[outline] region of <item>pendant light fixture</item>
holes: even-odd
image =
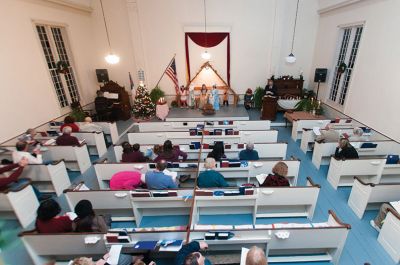
[[[296,14],[295,17],[294,27],[292,40],[291,53],[285,58],[286,62],[291,64],[296,62],[296,58],[293,53],[293,49],[295,37],[296,28],[297,22],[298,10],[299,4],[299,0],[297,0]]]
[[[105,28],[108,42],[109,50],[109,54],[105,56],[105,59],[107,63],[111,64],[115,64],[119,63],[120,59],[119,56],[115,55],[112,51],[111,46],[108,29],[105,17],[104,11],[103,4],[102,0],[100,0],[100,1],[102,12]]]
[[[203,55],[201,55],[204,60],[209,60],[211,58],[211,54],[209,52],[208,54],[207,47],[207,24],[206,7],[206,0],[203,0],[204,6],[204,26],[205,44],[206,48],[204,52],[201,54]]]

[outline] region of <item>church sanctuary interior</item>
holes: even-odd
[[[394,265],[400,263],[400,123],[398,107],[400,96],[400,33],[400,0],[0,0],[0,77],[1,81],[0,131],[0,265],[328,265]]]

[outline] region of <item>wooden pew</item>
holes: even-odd
[[[367,209],[379,209],[382,203],[400,200],[400,183],[387,183],[381,184],[367,183],[358,177],[354,177],[354,182],[348,201],[349,206],[357,216],[357,217],[361,219]]]
[[[9,189],[4,190],[0,192],[0,213],[3,219],[17,219],[23,228],[27,228],[29,226],[35,221],[36,217],[36,211],[39,205],[39,203],[31,185],[31,181],[27,181],[26,185],[21,185],[21,187],[17,189],[12,191]]]
[[[92,257],[99,258],[109,251],[112,244],[107,242],[105,238],[105,233],[63,233],[39,234],[32,230],[23,232],[19,235],[23,242],[32,260],[34,265],[42,265],[54,260],[61,262],[65,262],[77,257]],[[186,240],[186,230],[161,230],[159,231],[133,231],[128,233],[131,243],[115,243],[123,245],[122,253],[134,253],[135,251],[132,246],[139,241],[179,240]],[[153,253],[162,256],[171,256],[176,255],[176,250],[165,249],[161,248],[159,253]],[[97,242],[93,244],[85,243],[85,239],[89,238],[98,238]]]
[[[272,187],[254,188],[254,194],[248,195],[226,196],[214,196],[210,191],[220,190],[227,191],[234,190],[229,188],[221,189],[197,189],[193,207],[192,222],[192,228],[199,223],[200,215],[213,215],[236,214],[251,214],[253,218],[253,226],[257,218],[282,217],[305,217],[312,219],[319,193],[320,186],[313,183],[310,177],[308,179],[306,187]]]
[[[322,128],[326,127],[327,124],[331,123],[331,120],[327,119],[323,120],[294,120],[292,124],[292,138],[295,142],[297,139],[301,139],[303,128],[312,128],[317,127]]]
[[[386,158],[378,157],[362,157],[359,159],[347,159],[345,160],[337,159],[332,156],[327,176],[328,181],[335,190],[340,186],[353,186],[354,181],[353,177],[358,176],[362,180],[367,182],[371,182],[376,184],[380,182],[383,170],[386,164]]]
[[[305,224],[295,227],[289,226],[277,228],[277,225],[257,225],[252,229],[243,229],[237,228],[230,230],[235,235],[227,240],[205,240],[205,234],[213,229],[191,229],[190,234],[190,240],[197,240],[202,239],[209,244],[208,252],[212,254],[217,254],[220,250],[240,253],[242,247],[250,247],[254,245],[264,248],[269,262],[301,262],[324,261],[329,261],[335,264],[339,264],[340,257],[351,226],[340,221],[333,211],[330,210],[327,222],[323,224]],[[284,231],[289,232],[289,237],[285,239],[278,238],[279,232]]]
[[[192,142],[198,142],[202,140],[202,136],[190,136],[189,130],[186,132],[154,132],[132,133],[128,133],[128,139],[130,144],[138,143],[145,144],[163,144],[167,140],[171,140],[173,144],[189,144]],[[203,143],[214,143],[214,141],[224,141],[224,143],[232,143],[255,142],[277,142],[277,138],[278,132],[277,130],[252,131],[248,130],[249,131],[239,131],[239,135],[204,135]]]
[[[230,128],[236,130],[270,130],[271,121],[267,120],[252,121],[231,121],[232,124],[224,124],[224,121],[195,122],[152,122],[138,123],[139,132],[151,132],[158,131],[162,132],[167,131],[187,131],[192,128],[196,128],[200,124],[204,125],[204,129],[223,129]]]
[[[48,165],[40,164],[31,164],[25,167],[21,175],[22,178],[27,178],[31,179],[33,185],[38,188],[42,192],[55,192],[59,196],[63,193],[64,189],[68,188],[71,184],[64,161],[60,160]]]
[[[272,172],[272,168],[277,162],[282,161],[288,165],[288,178],[291,185],[297,185],[297,181],[300,164],[300,160],[294,158],[290,160],[270,160],[248,161],[248,167],[236,167],[222,168],[218,167],[216,170],[222,173],[227,179],[232,181],[236,185],[252,182],[257,183],[255,177],[260,174],[267,174]],[[108,163],[105,161],[96,163],[95,162],[94,166],[100,189],[108,189],[109,187],[108,183],[113,175],[121,171],[138,171],[143,174],[150,170],[154,170],[156,164],[152,163]],[[196,179],[198,169],[196,168],[188,167],[188,164],[193,164],[197,165],[197,161],[185,162],[178,163],[180,167],[178,168],[169,168],[168,170],[178,172],[178,177],[182,175],[190,175],[192,180]],[[205,170],[203,161],[199,165],[200,172]]]
[[[72,133],[72,135],[78,138],[78,140],[82,141],[84,140],[89,150],[89,154],[92,155],[97,155],[101,157],[105,155],[107,151],[107,149],[103,132],[80,132],[76,133]]]
[[[399,240],[400,236],[400,217],[399,213],[391,209],[387,209],[389,210],[385,219],[385,221],[382,226],[380,233],[379,231],[378,241],[389,255],[391,256],[395,263],[400,263],[400,244]]]
[[[285,159],[287,150],[287,143],[283,142],[274,143],[258,142],[254,144],[254,148],[258,153],[260,159]],[[244,150],[246,145],[244,142],[244,148],[238,148],[238,144],[225,144],[225,146],[230,145],[229,149],[225,148],[225,154],[228,159],[237,159],[240,151]],[[199,160],[199,155],[200,149],[190,149],[189,144],[183,144],[179,146],[180,150],[186,152],[189,160]],[[120,162],[122,158],[122,153],[123,149],[121,145],[114,145],[114,151],[117,162]],[[203,160],[207,157],[208,153],[213,150],[208,148],[203,148],[201,155],[201,160]],[[145,153],[149,149],[153,149],[154,145],[141,145],[140,151]]]
[[[305,153],[308,151],[312,151],[310,147],[314,143],[317,136],[314,133],[312,128],[303,128],[302,134],[301,137],[301,141],[300,146],[301,150]],[[353,128],[343,128],[339,129],[333,129],[339,132],[339,134],[346,133],[349,135],[352,135],[353,133]],[[326,129],[321,128],[320,131],[325,131]]]
[[[390,140],[378,140],[380,141],[356,142],[352,142],[351,144],[356,147],[357,151],[358,151],[359,157],[378,156],[386,157],[388,154],[392,153],[396,143]],[[325,165],[329,164],[330,158],[335,152],[338,143],[334,142],[319,143],[315,142],[314,149],[312,157],[312,163],[319,169],[321,165]],[[377,148],[359,148],[357,147],[364,143],[373,143],[377,144]]]
[[[88,150],[86,143],[84,143],[78,146],[46,146],[47,150],[43,152],[43,161],[53,161],[64,160],[65,163],[68,169],[75,171],[79,171],[82,173],[86,172],[91,166],[91,162]]]

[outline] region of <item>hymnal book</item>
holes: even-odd
[[[233,129],[225,129],[225,135],[233,135]]]
[[[204,130],[203,133],[205,135],[210,135],[210,132],[208,130]]]
[[[222,135],[222,130],[220,129],[215,129],[214,131],[214,135]]]
[[[56,142],[56,140],[54,139],[50,139],[43,143],[44,146],[54,145]]]
[[[134,197],[151,197],[151,195],[150,191],[139,191],[135,190],[137,191],[131,191],[131,196]]]
[[[222,121],[218,121],[218,125],[223,125],[225,123]]]
[[[229,126],[230,125],[233,125],[233,121],[228,121]]]
[[[235,135],[239,135],[239,131],[234,131],[233,134]]]
[[[226,144],[225,147],[225,149],[231,149],[231,145],[230,144]]]
[[[352,121],[352,119],[348,119],[344,122],[347,123],[351,123]]]
[[[244,144],[238,144],[238,149],[244,149]]]
[[[229,167],[240,167],[241,166],[241,162],[239,161],[230,161],[229,163]]]
[[[206,125],[210,126],[214,125],[214,122],[210,121],[206,121]]]
[[[241,193],[237,190],[232,190],[234,191],[224,191],[224,196],[239,196],[240,194]]]
[[[153,197],[167,197],[169,196],[168,191],[153,191],[152,193]]]
[[[377,146],[377,144],[371,143],[362,143],[360,147],[361,148],[376,148]]]
[[[197,136],[202,136],[203,135],[203,131],[198,131],[197,134]]]
[[[194,144],[190,144],[189,147],[189,149],[194,150],[196,149]]]
[[[229,161],[227,160],[221,160],[220,165],[221,168],[229,167]]]
[[[205,239],[208,240],[212,240],[216,239],[216,233],[207,232],[206,234],[205,232]]]
[[[105,236],[107,242],[110,243],[118,243],[118,233],[107,233]]]
[[[199,129],[203,130],[204,128],[204,124],[199,124],[195,127],[198,129]]]
[[[248,189],[245,189],[245,195],[253,195],[254,193],[254,189],[250,188],[246,188]]]
[[[390,202],[390,204],[399,214],[400,212],[400,201],[392,201],[394,202]]]
[[[213,191],[211,190],[196,190],[195,195],[198,196],[213,196]]]
[[[395,164],[399,163],[399,155],[388,155],[387,157],[386,164]]]
[[[197,135],[197,129],[189,129],[189,132],[190,136],[194,136]]]
[[[134,246],[133,248],[136,250],[154,250],[156,247],[158,243],[158,241],[138,241]]]
[[[195,149],[200,149],[201,145],[201,143],[199,142],[191,142],[192,145],[194,145]]]
[[[209,144],[203,144],[203,149],[209,149]]]
[[[168,197],[177,197],[178,195],[177,191],[172,191],[168,190]]]

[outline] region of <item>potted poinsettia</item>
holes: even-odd
[[[347,67],[347,65],[343,62],[339,65],[338,70],[338,72],[340,75],[344,73],[346,71]]]

